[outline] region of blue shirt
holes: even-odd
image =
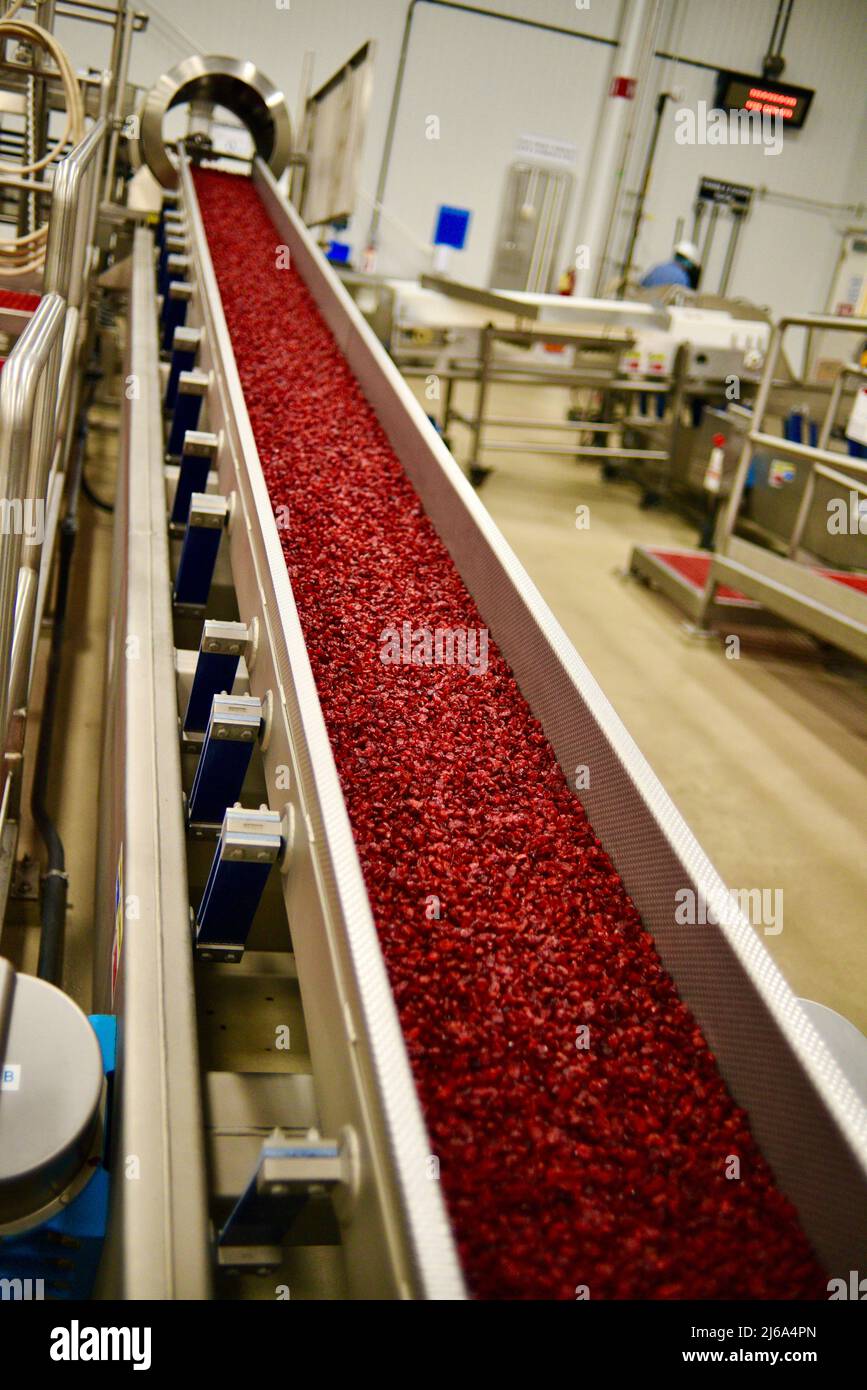
[[[680,285],[691,288],[692,284],[689,272],[682,263],[675,259],[660,264],[650,270],[640,282],[641,287],[647,288],[670,285]]]

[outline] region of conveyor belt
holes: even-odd
[[[571,1297],[585,1284],[593,1297],[822,1297],[827,1281],[719,1073],[689,1009],[680,1000],[632,903],[493,640],[485,667],[382,662],[386,629],[481,631],[483,621],[299,274],[277,267],[274,228],[252,184],[232,176],[199,172],[194,179],[259,454],[275,513],[285,521],[282,544],[384,954],[468,1283],[477,1297]],[[740,1177],[732,1180],[731,1155],[738,1157]]]

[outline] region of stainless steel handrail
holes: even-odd
[[[821,330],[855,332],[867,335],[867,319],[845,318],[841,316],[801,314],[785,316],[773,326],[760,384],[754,405],[752,428],[746,437],[725,509],[721,512],[716,532],[715,543],[717,552],[724,553],[727,542],[733,533],[757,439],[762,433],[762,427],[785,332],[789,327],[802,327]],[[797,456],[814,461],[836,461],[825,451],[802,445]],[[780,440],[780,448],[792,451],[787,441]],[[713,598],[709,588],[708,599]]]
[[[94,123],[82,141],[59,163],[55,174],[44,277],[44,289],[62,295],[72,307],[80,307],[85,271],[85,264],[92,239],[96,213],[95,193],[100,172],[98,159],[107,130],[107,119],[101,115]]]
[[[821,461],[814,461],[808,472],[801,501],[789,542],[787,553],[789,558],[796,558],[815,495],[815,480],[818,475],[855,486],[858,491],[864,489]],[[855,363],[844,366],[836,376],[818,440],[817,451],[826,451],[846,380],[854,379],[867,380],[867,369]],[[867,465],[862,460],[852,459],[845,460],[840,455],[839,466],[851,468],[855,472],[865,471]]]
[[[66,305],[58,293],[46,294],[7,358],[0,380],[0,503],[4,503],[4,533],[0,538],[0,736],[5,736],[9,714],[9,679],[22,540],[21,531],[25,506],[44,504],[44,493],[53,446],[60,358]],[[30,568],[37,568],[40,546],[36,547]]]

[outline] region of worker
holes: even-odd
[[[642,288],[648,288],[672,285],[677,285],[695,289],[697,285],[700,271],[700,258],[697,246],[693,242],[681,241],[674,248],[673,259],[654,266],[640,282]]]

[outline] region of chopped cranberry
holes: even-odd
[[[198,170],[195,182],[266,483],[274,507],[289,507],[282,545],[383,951],[468,1284],[477,1298],[574,1298],[577,1285],[588,1285],[591,1298],[824,1298],[826,1281],[787,1199],[781,1194],[689,1011],[680,1000],[632,903],[493,641],[484,674],[459,665],[382,664],[379,637],[386,627],[482,629],[483,621],[299,274],[277,267],[278,236],[249,180]],[[740,1157],[740,1179],[726,1178],[730,1154]],[[441,904],[438,917],[425,912],[431,895]]]

